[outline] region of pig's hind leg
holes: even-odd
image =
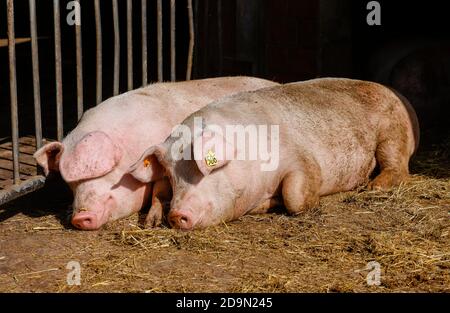
[[[369,183],[368,188],[374,190],[386,190],[398,185],[406,180],[409,176],[408,163],[409,165],[409,156],[407,142],[407,135],[402,132],[398,129],[388,129],[384,131],[386,135],[379,140],[375,156],[380,169],[380,173],[373,181]]]
[[[145,220],[145,227],[150,228],[159,226],[163,222],[164,211],[165,207],[169,204],[172,197],[171,185],[167,178],[163,179],[155,182],[153,187],[152,198],[152,204],[150,209]]]
[[[282,182],[282,193],[283,201],[289,214],[297,214],[307,209],[315,207],[319,204],[319,199],[320,181],[317,176],[309,175],[303,171],[295,171],[297,172],[292,172],[286,175]]]

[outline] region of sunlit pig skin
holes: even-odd
[[[318,205],[320,196],[351,190],[366,183],[370,189],[388,189],[408,179],[409,173],[408,166],[410,158],[416,150],[419,139],[418,123],[414,111],[406,99],[394,91],[379,84],[356,80],[333,78],[324,78],[245,92],[221,99],[192,114],[183,122],[192,132],[191,142],[196,135],[203,138],[202,157],[189,160],[174,156],[172,148],[180,138],[170,135],[163,144],[150,147],[129,171],[133,176],[143,181],[151,181],[151,174],[144,165],[146,159],[156,158],[165,171],[171,182],[173,193],[169,215],[169,222],[173,227],[185,230],[204,227],[236,219],[245,214],[266,212],[270,208],[283,204],[289,213],[296,214]],[[212,124],[221,126],[230,125],[279,125],[279,166],[273,171],[261,171],[262,160],[241,160],[224,158],[211,167],[205,161],[205,156],[211,149],[205,131]],[[195,118],[203,120],[203,134],[194,132]],[[222,145],[231,146],[230,151],[236,155],[236,144],[222,137]],[[369,178],[377,163],[381,172],[369,183]]]
[[[145,222],[147,226],[155,226],[161,223],[164,202],[170,200],[170,185],[165,181],[158,164],[149,163],[147,167],[153,171],[153,184],[144,184],[125,172],[140,156],[150,143],[159,144],[168,136],[175,125],[183,121],[186,116],[215,100],[234,93],[276,85],[274,82],[250,77],[225,77],[173,83],[159,83],[125,93],[107,100],[95,107],[85,112],[77,126],[61,142],[50,142],[36,152],[34,156],[47,175],[52,171],[59,171],[62,177],[72,189],[74,196],[72,223],[75,227],[85,230],[94,230],[111,221],[128,216],[138,211],[147,204],[147,199],[152,198],[154,204],[148,214]]]

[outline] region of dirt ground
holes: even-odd
[[[362,189],[321,198],[320,207],[294,217],[281,212],[254,216],[246,216],[237,221],[198,231],[184,232],[163,228],[144,230],[137,227],[137,215],[110,225],[100,231],[84,232],[73,229],[68,222],[67,191],[59,179],[49,180],[48,186],[40,191],[0,208],[0,291],[7,292],[255,292],[450,292],[450,143],[419,154],[411,166],[413,175],[411,181],[388,192],[373,192]],[[71,260],[81,264],[81,285],[69,286],[66,279],[71,270],[65,267]],[[380,286],[367,284],[367,276],[372,279],[375,267],[367,268],[370,261],[376,261],[381,266]]]

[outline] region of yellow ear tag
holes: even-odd
[[[150,161],[147,159],[146,159],[142,162],[144,163],[144,167],[146,167],[146,168],[150,166]]]
[[[211,167],[217,165],[218,161],[216,157],[214,152],[211,150],[209,150],[205,158],[206,165],[209,167]]]

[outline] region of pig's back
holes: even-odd
[[[260,88],[278,85],[277,83],[262,79],[242,76],[243,77],[224,77],[173,83],[158,83],[134,90],[111,98],[101,103],[95,107],[85,112],[82,119],[77,127],[85,129],[117,129],[119,125],[126,124],[134,125],[144,123],[161,123],[174,125],[181,122],[186,116],[212,102],[226,96],[243,91],[255,90]]]
[[[303,128],[307,125],[312,126],[316,124],[319,117],[333,123],[331,116],[335,123],[346,123],[348,119],[354,120],[354,116],[368,118],[366,112],[379,112],[386,111],[390,102],[386,104],[386,98],[392,96],[392,92],[378,84],[355,80],[345,79],[324,78],[301,82],[269,87],[241,93],[223,98],[210,104],[199,111],[193,114],[224,121],[228,119],[240,120],[247,123],[271,121],[277,123],[285,122],[290,124],[289,128]],[[292,124],[299,117],[299,123]],[[337,115],[343,118],[336,119]],[[373,123],[378,122],[374,118]]]

